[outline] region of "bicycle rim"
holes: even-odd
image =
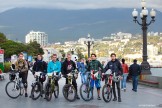
[[[55,98],[58,98],[59,94],[59,86],[55,86],[54,93]]]
[[[15,99],[19,97],[21,91],[19,90],[21,90],[19,85],[18,84],[17,85],[15,81],[11,81],[7,83],[5,89],[6,93],[10,98]]]
[[[105,102],[110,102],[112,98],[112,88],[108,85],[107,84],[103,86],[102,92],[102,96]]]
[[[42,94],[42,84],[38,82],[36,82],[33,86],[31,92],[31,96],[33,100],[37,100]]]
[[[63,94],[66,100],[69,100],[67,101],[72,102],[76,100],[76,91],[74,87],[72,86],[74,85],[69,84],[71,85],[67,84],[63,87]]]
[[[90,101],[91,100],[93,95],[92,96],[92,92],[89,84],[85,84],[83,83],[80,87],[80,94],[81,98],[85,101]]]

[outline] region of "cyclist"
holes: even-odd
[[[21,53],[17,56],[19,56],[18,59],[15,63],[15,69],[16,71],[20,71],[19,76],[21,79],[22,77],[22,82],[24,86],[25,90],[25,97],[28,97],[27,90],[28,85],[27,81],[28,71],[28,65],[26,61],[26,60],[23,59],[24,57],[23,53]]]
[[[56,75],[60,75],[61,69],[61,62],[57,60],[57,54],[53,54],[51,58],[53,58],[51,59],[53,60],[48,63],[47,72],[48,73],[56,72]],[[58,86],[58,81],[59,80],[55,81],[55,85]]]
[[[115,73],[116,77],[117,76],[122,76],[123,72],[122,66],[119,60],[116,59],[116,55],[117,54],[113,53],[111,55],[111,61],[109,61],[104,69],[104,72],[106,72],[109,68],[111,71],[113,75]],[[113,81],[112,84],[114,97],[113,101],[117,101],[116,93],[115,88],[115,84],[116,84],[118,92],[118,102],[121,102],[121,98],[120,87],[120,81],[116,82]],[[122,77],[119,78],[121,79]]]
[[[33,74],[35,78],[35,72],[43,72],[43,76],[44,78],[40,78],[42,79],[40,80],[43,86],[43,83],[45,80],[45,74],[47,73],[47,64],[44,60],[43,62],[43,58],[41,54],[38,54],[37,57],[35,64],[34,62],[33,70]]]
[[[95,73],[99,72],[100,69],[102,73],[103,68],[101,64],[97,59],[96,61],[96,56],[97,58],[96,54],[91,54],[91,59],[92,59],[88,66],[88,69],[91,73],[93,70],[94,73],[92,74],[97,74]],[[101,78],[101,74],[98,74],[97,78],[98,77],[97,79],[92,79],[91,77],[91,82],[92,92],[93,92],[94,87],[94,83],[97,89],[98,99],[99,100],[101,100],[100,95],[101,81],[100,83]],[[91,94],[93,95],[93,93]],[[93,96],[92,97],[93,100]]]
[[[66,78],[66,84],[68,83],[68,79],[66,77],[68,76],[66,75],[72,71],[72,70],[76,70],[76,65],[71,59],[71,54],[67,54],[67,57],[65,61],[63,62],[61,71],[63,76]],[[77,84],[76,80],[74,79],[72,83],[75,89],[76,89],[77,97],[75,98],[80,99],[78,95]]]

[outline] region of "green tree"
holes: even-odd
[[[84,56],[80,50],[78,48],[77,51],[78,60],[82,60],[80,59],[84,58]]]
[[[64,50],[60,50],[58,51],[62,54],[62,58],[65,59],[66,52],[65,54]]]
[[[0,33],[0,45],[5,42],[7,41],[6,36],[2,33]]]
[[[31,43],[27,44],[27,49],[28,47],[27,52],[30,52],[28,53],[34,56],[38,54],[42,54],[43,56],[44,52],[43,49],[39,46],[41,45],[36,42],[36,41],[32,41],[34,42],[29,42]]]

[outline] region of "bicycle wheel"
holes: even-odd
[[[72,102],[76,100],[76,91],[73,85],[69,84],[65,84],[67,85],[64,85],[63,90],[63,96],[66,97],[64,98],[70,102]]]
[[[51,84],[46,84],[45,89],[45,98],[48,102],[49,101],[52,99],[52,89],[50,85]]]
[[[17,85],[15,81],[11,81],[7,83],[5,89],[6,93],[10,98],[15,99],[19,97],[20,95],[21,90],[19,85],[18,84]]]
[[[40,82],[36,82],[36,83],[32,85],[31,96],[31,97],[33,100],[37,100],[42,94],[42,84]]]
[[[80,94],[81,98],[85,101],[90,101],[91,100],[93,95],[92,96],[92,91],[90,85],[86,83],[82,83],[84,84],[81,84],[80,89]]]
[[[59,94],[59,85],[57,86],[55,86],[54,93],[55,98],[58,98]]]
[[[110,102],[112,98],[112,87],[111,89],[110,85],[105,84],[103,87],[102,92],[102,96],[105,102]]]

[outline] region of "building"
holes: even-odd
[[[53,54],[57,54],[58,59],[61,60],[62,56],[60,52],[55,49],[51,47],[47,47],[43,48],[44,53],[43,58],[44,61],[49,62],[51,59],[51,57]]]
[[[26,36],[25,42],[28,43],[32,42],[30,41],[35,41],[41,45],[42,46],[46,46],[48,43],[48,35],[44,32],[36,31],[38,32],[34,31],[30,31]]]
[[[148,56],[149,58],[153,58],[157,56],[158,54],[158,48],[156,46],[152,45],[148,45],[147,47],[148,51],[147,49]]]

